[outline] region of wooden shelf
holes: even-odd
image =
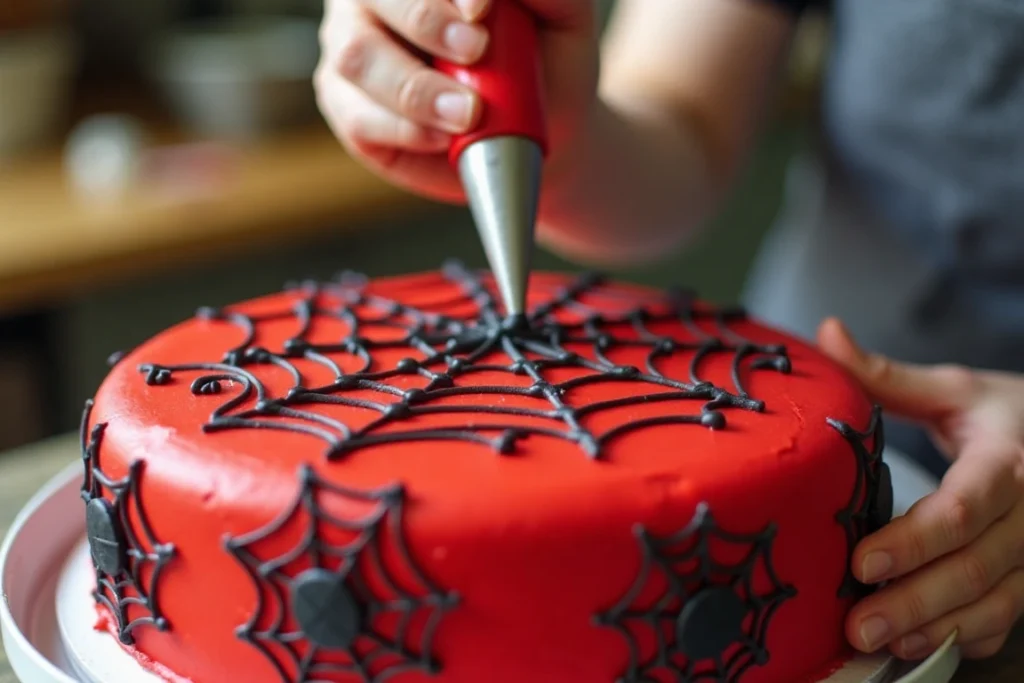
[[[56,151],[0,169],[0,315],[53,302],[91,287],[126,281],[130,278],[200,260],[206,261],[259,248],[265,249],[317,233],[345,230],[371,219],[425,209],[430,205],[381,181],[348,156],[322,124],[236,150],[225,176],[201,193],[173,195],[157,184],[143,185],[108,205],[86,201],[67,187],[60,153]]]

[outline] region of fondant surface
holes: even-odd
[[[348,683],[596,683],[710,680],[783,683],[810,679],[844,657],[843,620],[853,595],[846,592],[849,550],[886,505],[872,488],[883,477],[876,459],[856,456],[849,438],[859,431],[873,453],[872,406],[851,379],[810,346],[730,312],[719,311],[679,293],[544,273],[532,277],[529,321],[503,322],[490,279],[452,266],[441,272],[367,281],[351,276],[314,287],[311,283],[220,311],[206,310],[121,357],[97,393],[82,434],[102,431],[94,462],[109,481],[131,480],[139,502],[122,517],[129,528],[145,522],[151,535],[107,529],[118,516],[91,505],[99,577],[135,556],[144,598],[109,612],[109,601],[99,607],[113,632],[137,619],[128,649],[194,683],[321,681]],[[704,510],[721,533],[682,534]],[[674,541],[653,563],[642,539]],[[173,548],[149,594],[156,555]],[[154,607],[167,628],[146,627]]]

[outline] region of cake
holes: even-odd
[[[780,683],[821,680],[852,654],[844,638],[845,613],[866,590],[850,573],[851,554],[858,540],[889,522],[893,499],[879,412],[852,379],[809,344],[678,290],[659,291],[587,275],[533,274],[527,320],[504,319],[490,275],[448,263],[441,270],[374,280],[348,272],[326,283],[300,282],[278,293],[218,310],[206,309],[117,358],[83,416],[84,508],[95,583],[96,624],[145,667],[170,681],[272,683],[677,683],[681,682]]]

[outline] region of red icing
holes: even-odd
[[[699,502],[708,502],[718,524],[729,532],[751,534],[777,524],[772,556],[776,576],[798,592],[773,615],[767,634],[768,663],[748,669],[741,683],[792,683],[828,669],[847,654],[842,623],[852,602],[836,598],[847,562],[847,540],[834,515],[850,500],[857,464],[846,442],[825,420],[832,417],[863,429],[872,406],[850,378],[808,345],[751,322],[736,322],[730,328],[753,342],[787,345],[793,373],[743,369],[743,380],[751,395],[766,402],[764,413],[726,408],[727,428],[716,432],[700,425],[667,425],[630,432],[607,443],[599,461],[590,460],[576,443],[535,435],[518,442],[514,456],[500,456],[486,446],[454,440],[379,445],[328,462],[323,441],[305,434],[253,429],[202,432],[213,410],[241,390],[236,383],[217,395],[193,395],[188,387],[199,372],[176,372],[165,386],[148,386],[138,365],[217,362],[245,336],[235,324],[197,319],[181,324],[139,347],[115,367],[99,391],[90,421],[107,423],[101,447],[103,469],[112,477],[124,476],[131,461],[144,460],[139,496],[156,538],[177,548],[159,581],[159,604],[171,628],[166,632],[143,626],[135,630],[132,653],[168,680],[277,682],[283,679],[265,656],[235,635],[257,607],[253,582],[222,541],[266,526],[297,499],[299,466],[307,463],[323,479],[360,490],[401,482],[408,491],[402,528],[411,557],[434,584],[459,593],[461,603],[440,622],[433,651],[443,668],[439,675],[398,674],[389,683],[612,683],[625,673],[630,652],[619,632],[593,624],[595,614],[610,609],[633,583],[642,559],[633,527],[640,523],[659,536],[675,533],[691,519]],[[476,310],[438,273],[370,282],[370,292],[453,317],[475,317]],[[596,415],[584,425],[601,433],[628,420],[699,411],[702,401],[652,402]],[[664,296],[650,290],[614,285],[587,297],[588,304],[613,314],[646,302],[652,310],[664,306]],[[658,389],[644,384],[616,382],[587,385],[570,391],[575,406]],[[255,344],[276,351],[300,329],[297,318],[259,323]],[[701,376],[731,390],[731,354],[711,356],[701,367]],[[303,525],[290,524],[257,551],[264,560],[298,544]],[[349,332],[344,322],[317,317],[307,338],[316,343],[337,342]],[[287,310],[302,298],[295,292],[252,301],[233,309],[250,313]],[[294,384],[281,368],[247,365],[277,398]],[[546,301],[568,280],[538,273],[532,281],[531,305]],[[368,410],[318,405],[314,410],[358,426],[377,414]],[[687,380],[691,351],[657,361],[664,375]],[[324,367],[297,360],[306,386],[321,386],[334,379]],[[416,417],[415,426],[464,425],[476,418],[471,414]],[[623,348],[612,353],[614,362],[645,367],[647,349]],[[529,378],[484,372],[465,380],[483,384],[529,383]],[[393,368],[409,349],[374,351],[374,367]],[[366,510],[332,499],[323,505],[336,516],[349,518]],[[693,338],[679,323],[657,323],[651,329],[681,340]],[[388,382],[403,388],[424,385],[423,378],[399,377]],[[372,340],[393,332],[377,325],[360,332]],[[331,357],[349,371],[359,364],[341,352]],[[316,680],[357,683],[360,677],[325,675]],[[320,293],[320,306],[340,305],[336,294]],[[562,369],[548,375],[559,382],[580,371]],[[758,571],[754,588],[770,589],[765,572]],[[507,398],[537,407],[543,399]],[[388,550],[383,562],[393,565],[398,555]],[[591,346],[568,347],[590,357]],[[644,652],[649,653],[654,639],[643,636]],[[294,574],[307,565],[299,561],[287,569]],[[479,398],[450,399],[468,406]]]

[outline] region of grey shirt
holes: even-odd
[[[1024,372],[1024,0],[833,0],[834,36],[827,70],[818,143],[814,151],[796,162],[788,175],[786,204],[767,240],[748,282],[745,302],[754,315],[804,336],[812,336],[823,316],[840,315],[866,347],[901,359],[919,362],[956,362],[978,367]],[[912,451],[921,439],[904,435],[902,447]]]

